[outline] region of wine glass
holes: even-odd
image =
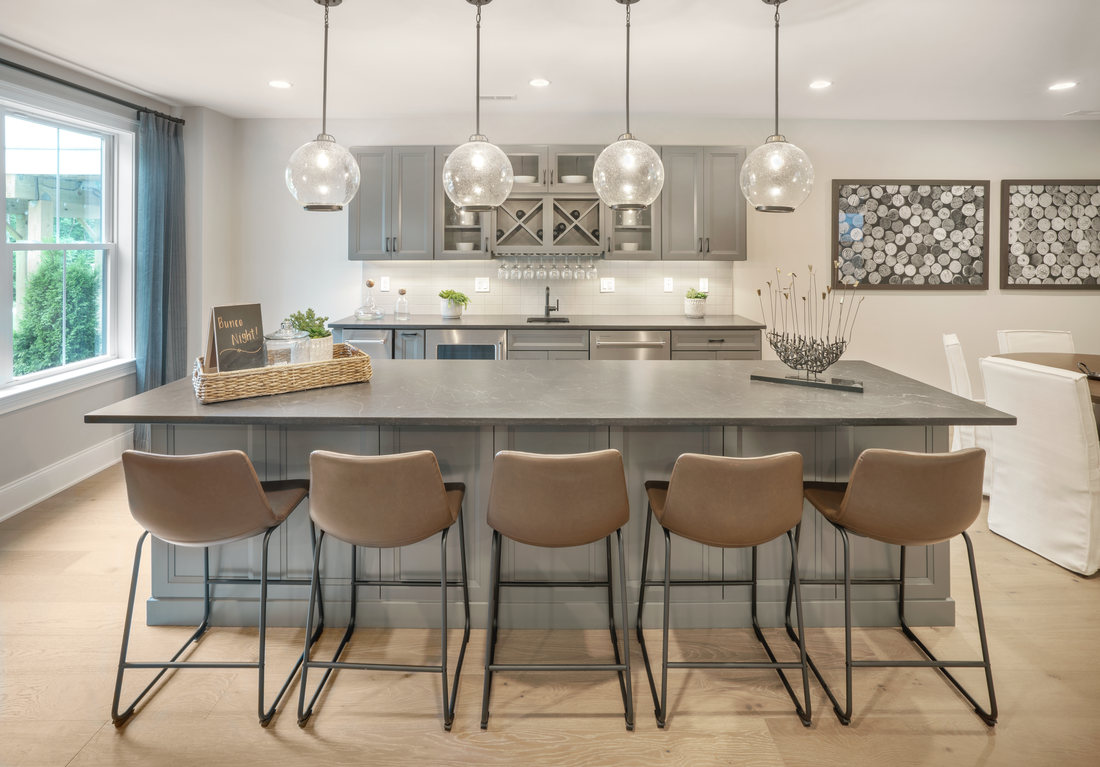
[[[497,279],[504,280],[508,279],[508,269],[506,261],[502,258],[500,261],[497,272]]]
[[[526,280],[530,280],[534,279],[535,273],[531,261],[531,255],[527,255],[527,261],[526,266],[523,273],[523,278]]]
[[[514,257],[512,267],[510,274],[511,279],[518,280],[522,278],[522,272],[518,260],[518,256]]]
[[[549,280],[557,280],[561,278],[561,274],[556,263],[556,256],[552,256],[552,264],[551,269],[549,273]]]
[[[572,270],[568,262],[568,255],[565,258],[565,263],[562,269],[561,274],[563,280],[572,280],[573,276]]]
[[[578,256],[577,264],[574,270],[573,275],[574,279],[579,280],[585,279],[586,275],[586,271],[582,266],[580,257]]]
[[[543,281],[547,279],[548,273],[544,263],[544,257],[540,256],[540,260],[537,272],[536,273],[536,280]]]
[[[598,276],[598,272],[593,259],[590,257],[587,267],[587,272],[586,277],[590,280],[596,280]]]

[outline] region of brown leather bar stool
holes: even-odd
[[[810,667],[826,692],[841,723],[848,726],[852,717],[852,667],[937,667],[974,708],[979,717],[989,726],[996,725],[997,709],[972,542],[966,530],[977,517],[981,509],[985,451],[978,447],[948,453],[928,454],[869,448],[859,456],[848,483],[805,483],[805,497],[840,533],[844,550],[844,579],[804,579],[801,583],[844,585],[845,629],[846,705],[842,708],[811,658]],[[982,654],[982,661],[938,660],[908,626],[905,616],[905,566],[907,546],[927,546],[948,540],[960,534],[966,543]],[[928,660],[877,661],[853,661],[851,639],[851,588],[853,584],[898,585],[898,612],[902,631]],[[849,533],[900,546],[900,574],[898,578],[851,578]],[[984,668],[990,707],[986,712],[947,669],[952,668]],[[787,624],[790,632],[790,595],[788,591]]]
[[[266,727],[305,656],[300,656],[269,709],[264,707],[267,590],[269,585],[310,585],[309,579],[269,579],[267,574],[269,541],[272,533],[309,494],[309,480],[260,481],[246,455],[239,450],[182,456],[166,456],[128,450],[123,453],[122,460],[130,509],[135,520],[144,528],[136,547],[121,650],[112,707],[112,721],[119,727],[134,713],[134,709],[168,669],[193,668],[258,668],[258,713],[260,724]],[[203,619],[196,630],[168,662],[132,662],[126,660],[143,542],[149,534],[176,546],[204,548]],[[177,661],[181,654],[208,631],[211,614],[212,584],[260,584],[258,662],[217,662]],[[208,548],[242,540],[263,534],[260,578],[210,578]],[[128,669],[161,669],[125,711],[118,712],[124,673]]]
[[[653,700],[658,727],[664,728],[667,714],[668,668],[775,669],[779,675],[804,726],[810,726],[812,709],[809,693],[809,671],[804,644],[791,632],[800,653],[800,662],[778,662],[760,628],[757,613],[757,582],[758,546],[787,534],[792,560],[791,582],[800,630],[803,625],[801,594],[797,568],[797,541],[792,532],[799,527],[802,515],[803,460],[799,452],[789,452],[762,457],[744,458],[683,454],[677,459],[669,481],[646,481],[645,486],[649,502],[642,562],[641,584],[636,628]],[[770,661],[712,662],[669,662],[668,657],[671,586],[720,586],[748,584],[751,588],[751,619],[754,632],[769,657]],[[752,548],[751,578],[714,580],[671,579],[671,533],[708,546],[724,548]],[[659,698],[642,630],[646,587],[664,587],[664,601],[661,692]],[[663,530],[665,543],[664,580],[647,580],[651,521],[655,517]],[[805,710],[801,705],[783,669],[801,669]]]
[[[445,730],[451,730],[464,655],[471,631],[464,530],[461,511],[465,492],[464,483],[444,483],[435,455],[427,450],[386,456],[356,456],[318,450],[311,453],[311,518],[321,531],[314,547],[311,591],[306,626],[313,626],[314,601],[319,598],[321,546],[326,534],[352,545],[351,610],[348,626],[331,661],[310,660],[313,639],[307,635],[298,706],[298,725],[304,726],[333,669],[440,673]],[[441,588],[441,661],[439,665],[410,665],[340,662],[340,658],[355,629],[359,586],[405,586]],[[357,548],[397,548],[419,542],[440,534],[440,580],[389,580],[356,578]],[[448,587],[461,587],[465,614],[463,639],[448,700],[447,659]],[[461,580],[447,580],[447,533],[457,520],[459,529]],[[326,670],[307,707],[305,702],[307,673],[312,667]]]
[[[489,611],[481,727],[487,729],[492,676],[495,671],[617,671],[624,705],[627,730],[633,730],[634,720],[630,672],[629,632],[625,629],[627,622],[625,563],[621,528],[629,519],[629,503],[621,454],[613,449],[580,454],[546,455],[501,450],[495,457],[487,521],[493,530]],[[607,589],[610,631],[615,658],[615,664],[499,664],[494,662],[499,622],[500,587],[590,587]],[[500,573],[502,536],[526,545],[550,548],[583,546],[605,539],[607,563],[607,581],[543,581],[501,580]],[[611,534],[617,534],[624,631],[623,652],[620,656],[614,617]]]

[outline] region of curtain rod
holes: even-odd
[[[186,124],[183,119],[154,110],[87,87],[31,68],[6,59],[0,58],[0,65],[26,73],[82,92],[132,109],[139,113],[144,112],[181,124]]]

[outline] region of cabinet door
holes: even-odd
[[[395,329],[394,354],[394,359],[425,359],[425,333],[424,329],[411,330]]]
[[[548,192],[549,188],[549,163],[548,159],[549,149],[548,145],[506,145],[500,147],[507,155],[512,166],[514,177],[520,178],[514,183],[512,194]],[[532,179],[524,182],[524,177]]]
[[[665,169],[665,182],[662,193],[662,236],[663,258],[667,260],[698,260],[702,258],[703,240],[702,214],[704,202],[704,147],[669,147],[662,147],[662,159]]]
[[[454,204],[447,195],[442,183],[443,168],[449,155],[456,147],[452,146],[435,147],[435,167],[433,182],[435,187],[434,256],[435,260],[486,260],[491,258],[491,244],[493,213],[475,213],[459,214]]]
[[[702,257],[706,260],[741,261],[746,259],[746,200],[740,189],[739,178],[746,151],[742,147],[706,147],[703,154],[704,199],[703,214],[703,227],[704,247]]]
[[[359,166],[361,177],[359,190],[349,205],[349,260],[382,260],[391,258],[391,230],[392,216],[390,208],[390,199],[392,179],[392,149],[388,147],[352,147],[350,150]]]
[[[605,223],[608,229],[604,239],[607,249],[605,258],[609,260],[660,260],[662,248],[661,237],[661,215],[662,201],[660,196],[649,208],[638,211],[611,210],[608,206],[603,206]]]
[[[552,145],[549,149],[549,189],[553,192],[569,194],[577,193],[596,194],[593,179],[593,170],[595,161],[605,147],[599,146]]]
[[[395,147],[392,151],[393,163],[391,204],[392,202],[392,258],[406,260],[431,260],[434,251],[433,232],[434,188],[434,147]]]

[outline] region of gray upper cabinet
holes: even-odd
[[[511,194],[535,193],[546,192],[550,191],[550,180],[549,145],[504,145],[500,147],[508,157],[512,167],[515,180]]]
[[[740,167],[744,159],[744,149],[739,147],[666,147],[662,147],[662,160],[665,166],[666,179],[662,195],[662,236],[663,258],[669,260],[744,260],[746,256],[745,201],[739,186]]]
[[[549,149],[549,190],[558,194],[596,194],[593,178],[593,169],[595,161],[605,147],[595,145],[587,146],[563,145],[551,145]]]
[[[609,260],[660,260],[662,245],[662,193],[649,208],[637,211],[612,210],[605,206],[605,213],[604,217],[607,229],[604,241],[607,247],[605,258]]]
[[[491,244],[493,213],[459,213],[443,187],[442,180],[443,168],[449,155],[456,147],[436,147],[435,160],[436,165],[434,177],[437,181],[435,185],[435,233],[434,256],[436,260],[468,260],[489,259],[492,254]]]
[[[360,167],[361,180],[359,191],[349,206],[349,260],[381,260],[388,259],[419,260],[432,259],[434,247],[434,196],[435,156],[434,147],[352,147],[351,151]]]

